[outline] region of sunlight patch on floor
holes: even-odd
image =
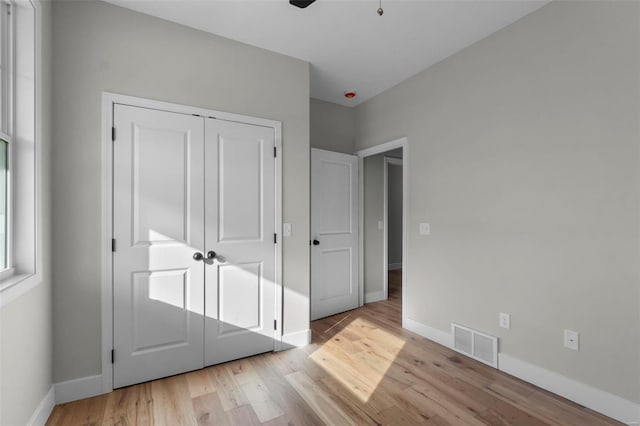
[[[325,331],[326,334],[334,328],[344,327],[310,355],[311,359],[325,370],[328,374],[362,402],[367,403],[370,399],[392,365],[394,360],[404,347],[405,341],[371,322],[361,318],[352,319],[346,326],[347,316],[339,322]],[[375,353],[372,346],[376,347]]]

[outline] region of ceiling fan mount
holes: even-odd
[[[301,8],[305,8],[312,4],[316,0],[289,0],[289,3],[294,6]]]

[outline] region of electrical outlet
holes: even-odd
[[[510,314],[504,313],[500,313],[499,316],[499,324],[501,328],[510,329]]]
[[[430,224],[428,223],[420,223],[419,226],[419,231],[420,235],[430,235]]]
[[[564,329],[564,347],[577,351],[579,351],[579,333],[576,331]]]
[[[292,232],[292,227],[291,223],[283,223],[283,236],[286,237],[290,237]]]

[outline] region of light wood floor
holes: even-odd
[[[319,424],[342,425],[417,425],[582,425],[620,424],[561,398],[474,361],[401,328],[400,270],[390,272],[390,299],[312,323],[313,343],[305,348],[261,355],[189,373],[116,390],[109,394],[56,406],[48,421],[48,425],[256,425],[310,425]]]

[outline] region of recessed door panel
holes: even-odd
[[[317,232],[320,235],[343,234],[348,234],[352,232],[352,201],[351,185],[344,183],[350,183],[352,180],[353,166],[349,157],[348,161],[335,161],[321,160],[319,163],[319,172],[325,181],[317,188],[319,192],[317,195],[319,204],[323,206],[323,214],[318,217]]]
[[[244,330],[257,329],[261,327],[261,301],[262,297],[261,272],[261,263],[252,263],[254,264],[223,265],[219,267],[219,298],[218,303],[220,315],[220,335]],[[237,309],[240,305],[244,309]]]
[[[351,294],[353,290],[351,268],[353,262],[351,256],[351,248],[340,248],[329,250],[322,250],[320,254],[321,264],[325,274],[324,277],[331,285],[322,286],[319,290],[318,299],[327,303],[330,299],[339,298],[347,294]]]
[[[190,163],[191,133],[188,128],[181,131],[145,126],[145,123],[135,123],[133,127],[132,155],[133,187],[133,208],[134,244],[146,244],[164,242],[179,242],[188,243],[188,234],[190,186]]]
[[[262,157],[264,140],[260,138],[247,139],[228,137],[221,134],[218,140],[218,178],[219,241],[241,241],[260,240],[262,236],[263,202],[263,183]]]
[[[189,333],[188,276],[188,270],[184,269],[169,271],[145,272],[136,272],[132,274],[132,310],[134,334],[133,339],[133,353],[152,350],[161,350],[169,346],[182,345],[187,345]]]

